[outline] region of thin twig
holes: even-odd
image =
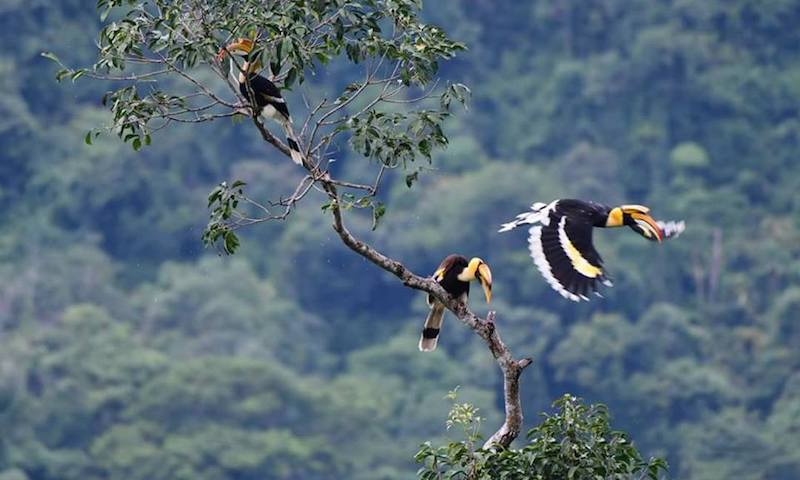
[[[158,56],[162,59],[163,63],[167,65],[180,76],[194,85],[209,97],[217,102],[230,108],[236,108],[235,105],[222,99],[211,90],[190,75],[179,68],[159,53]]]
[[[309,113],[305,120],[302,128],[300,134],[301,137],[304,137],[308,127],[309,123],[314,116],[324,107],[327,102],[327,99],[323,98],[321,102]]]
[[[171,69],[167,68],[155,71],[139,74],[133,74],[124,76],[116,75],[99,74],[94,72],[84,71],[83,75],[93,79],[112,81],[124,81],[147,82],[155,82],[158,80],[151,78],[171,72]]]

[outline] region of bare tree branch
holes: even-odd
[[[253,122],[261,134],[263,140],[271,144],[285,155],[291,158],[291,152],[288,146],[276,138],[264,125],[260,118],[256,116],[252,116]]]
[[[272,2],[269,8],[260,0],[232,2],[158,2],[148,7],[133,8],[129,20],[110,24],[102,31],[99,58],[91,71],[64,69],[58,77],[87,75],[96,78],[141,82],[172,74],[181,79],[179,89],[192,88],[192,96],[168,95],[156,89],[141,99],[134,85],[114,91],[110,102],[119,136],[137,148],[150,143],[150,133],[174,122],[195,123],[241,114],[249,115],[263,140],[291,159],[289,146],[270,132],[251,101],[255,97],[244,60],[229,54],[229,70],[212,56],[221,39],[223,48],[235,36],[246,35],[259,43],[256,53],[274,56],[263,65],[264,73],[287,88],[296,77],[301,83],[306,69],[340,55],[363,68],[361,80],[349,87],[333,103],[323,99],[315,106],[306,105],[308,112],[296,140],[303,155],[302,166],[307,173],[288,197],[265,203],[245,196],[239,182],[223,183],[209,196],[209,204],[218,203],[208,227],[211,243],[223,237],[227,253],[232,253],[238,240],[231,230],[267,221],[286,219],[300,201],[314,189],[328,196],[334,229],[347,247],[399,279],[406,286],[434,295],[487,344],[503,375],[506,421],[487,442],[486,446],[508,447],[520,431],[523,420],[518,388],[520,375],[531,359],[515,360],[496,330],[492,311],[485,320],[472,313],[467,305],[452,297],[434,280],[414,274],[401,263],[352,235],[342,217],[348,207],[372,208],[374,226],[383,213],[383,205],[375,200],[386,171],[416,160],[417,156],[430,157],[431,148],[447,144],[439,124],[448,111],[451,93],[444,91],[439,112],[420,111],[418,116],[400,114],[396,105],[411,104],[427,100],[439,84],[425,88],[437,70],[437,62],[451,57],[464,46],[417,21],[415,11],[419,7],[409,2],[393,13],[369,3],[347,2],[341,5],[328,2]],[[357,151],[379,162],[373,183],[334,178],[327,167],[334,161],[329,152],[338,148],[334,138],[349,131]],[[205,83],[191,69],[199,62],[223,79],[234,95],[234,100]],[[129,75],[110,75],[109,71],[124,70],[128,61],[143,72]],[[241,89],[236,78],[244,73],[246,87]],[[378,112],[383,103],[392,104],[389,112]],[[400,97],[406,91],[418,92],[419,97]],[[235,210],[240,201],[248,206],[246,211]],[[233,22],[220,16],[234,15]],[[337,188],[350,190],[341,196]],[[361,191],[354,202],[353,191]],[[274,73],[271,65],[281,64]],[[147,124],[154,119],[156,127]]]
[[[530,358],[515,360],[510,350],[502,340],[494,324],[495,312],[490,312],[485,321],[470,311],[467,305],[452,297],[434,280],[416,275],[399,262],[387,256],[355,237],[344,225],[338,192],[333,182],[329,180],[321,180],[323,187],[328,194],[332,203],[333,227],[344,244],[352,250],[386,271],[398,277],[406,286],[432,294],[445,305],[459,320],[470,328],[484,340],[496,361],[503,375],[504,387],[505,420],[502,426],[486,441],[484,448],[492,448],[496,446],[507,449],[522,429],[523,415],[519,392],[519,381],[522,371],[533,362]]]
[[[441,301],[462,322],[483,339],[496,361],[502,373],[505,411],[505,422],[485,443],[484,448],[507,448],[519,434],[522,427],[523,415],[519,391],[519,381],[522,371],[533,362],[530,358],[516,360],[500,336],[494,324],[495,313],[491,311],[485,320],[472,313],[467,305],[453,298],[434,280],[415,274],[398,261],[380,252],[368,244],[356,238],[344,225],[342,203],[337,187],[364,190],[370,196],[376,195],[387,166],[382,164],[373,185],[357,183],[336,179],[320,168],[319,151],[335,136],[336,132],[323,136],[315,146],[314,141],[322,127],[338,123],[331,118],[350,104],[371,86],[381,85],[379,93],[353,116],[359,116],[383,101],[391,100],[403,87],[389,90],[401,65],[397,62],[388,78],[374,79],[377,67],[369,69],[362,84],[345,99],[324,112],[310,127],[313,118],[328,104],[324,99],[310,112],[301,129],[303,134],[310,130],[303,166],[309,173],[289,198],[277,204],[286,207],[282,214],[274,214],[265,206],[245,197],[244,200],[262,210],[267,216],[256,218],[240,217],[232,229],[272,220],[284,220],[294,207],[312,188],[320,189],[329,196],[333,221],[333,228],[346,246],[379,267],[400,279],[405,286],[432,294]],[[266,129],[260,118],[252,116],[254,124],[261,134],[262,139],[290,158],[291,154],[289,148]],[[424,93],[421,97],[408,100],[395,100],[396,103],[413,103],[427,99],[431,93]]]

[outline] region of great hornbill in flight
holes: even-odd
[[[275,120],[281,125],[287,137],[287,142],[293,161],[299,165],[303,163],[303,159],[296,136],[293,131],[292,122],[288,108],[279,88],[271,81],[257,72],[261,69],[261,61],[257,58],[252,58],[254,41],[247,38],[240,38],[221,49],[217,56],[217,61],[222,62],[226,54],[244,57],[240,65],[231,57],[229,74],[237,83],[242,96],[247,99],[256,110],[256,114]]]
[[[649,214],[649,208],[639,205],[623,205],[614,208],[593,202],[571,199],[560,199],[547,203],[533,203],[530,211],[519,214],[514,221],[503,224],[499,232],[509,231],[521,225],[531,224],[528,240],[530,253],[538,269],[552,288],[566,298],[574,301],[589,300],[587,294],[597,292],[599,282],[607,286],[612,286],[602,267],[602,260],[592,243],[592,228],[618,227],[627,226],[649,240],[658,242],[679,235],[685,228],[684,221],[657,222]]]
[[[468,261],[465,257],[455,254],[451,254],[444,259],[431,277],[440,284],[447,293],[465,303],[469,294],[470,282],[476,280],[480,282],[485,294],[488,304],[491,300],[492,275],[489,267],[482,259],[475,257]],[[431,351],[436,348],[446,306],[429,294],[427,300],[430,307],[419,342],[419,350],[424,351]]]

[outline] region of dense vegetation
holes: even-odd
[[[483,255],[495,273],[495,307],[504,336],[517,354],[535,357],[522,382],[528,426],[566,391],[610,406],[614,427],[628,432],[644,455],[665,455],[675,478],[793,479],[800,475],[800,455],[795,445],[800,422],[800,195],[800,118],[799,1],[738,0],[609,1],[605,2],[480,0],[427,5],[426,14],[470,47],[441,73],[472,86],[471,109],[448,123],[449,149],[434,156],[434,168],[410,191],[401,175],[392,179],[382,226],[372,233],[369,214],[352,227],[418,272],[428,272],[450,251]],[[441,444],[449,403],[442,397],[459,384],[462,398],[480,407],[486,429],[499,423],[498,371],[478,339],[455,321],[446,324],[438,352],[424,356],[415,349],[425,301],[342,247],[316,203],[296,211],[290,220],[243,231],[243,252],[223,259],[201,247],[207,194],[220,179],[240,178],[264,194],[282,193],[297,171],[264,146],[251,126],[223,120],[208,125],[171,128],[138,153],[112,137],[99,137],[89,148],[83,134],[109,118],[98,100],[109,86],[93,82],[56,85],[53,66],[38,53],[53,49],[69,64],[85,64],[95,59],[91,33],[100,29],[93,4],[82,1],[13,0],[0,7],[2,101],[0,183],[0,272],[0,480],[300,478],[396,479],[414,477],[413,455],[425,439]],[[657,247],[626,231],[599,232],[596,240],[616,283],[603,300],[575,306],[553,293],[530,264],[523,234],[496,235],[495,228],[534,201],[568,196],[651,205],[659,218],[685,218],[689,227],[681,239]],[[309,80],[306,90],[342,82],[334,72]],[[341,150],[338,168],[359,170],[364,162]],[[301,88],[288,97],[301,105]]]

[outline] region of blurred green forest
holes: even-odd
[[[385,194],[388,213],[375,233],[368,215],[350,214],[351,229],[420,273],[430,272],[450,252],[481,256],[493,267],[498,328],[517,356],[534,357],[521,382],[528,429],[566,391],[610,406],[614,427],[629,432],[644,455],[665,455],[674,479],[795,479],[800,477],[800,121],[800,0],[551,0],[464,0],[426,3],[424,14],[470,48],[443,68],[442,77],[467,83],[474,91],[470,109],[449,122],[450,148],[434,155],[433,169],[410,191],[399,174]],[[287,220],[242,231],[243,249],[233,258],[203,248],[200,237],[207,220],[206,195],[219,180],[247,180],[254,198],[274,198],[292,188],[299,172],[263,144],[250,124],[225,121],[158,132],[152,146],[137,152],[110,135],[85,146],[84,133],[109,119],[99,100],[110,85],[89,81],[56,85],[53,65],[38,54],[51,49],[73,66],[92,63],[99,22],[92,1],[6,0],[0,6],[0,148],[0,273],[0,480],[411,479],[417,469],[412,459],[421,442],[445,438],[446,392],[461,384],[461,396],[481,408],[487,435],[501,422],[501,375],[480,339],[449,317],[436,353],[418,353],[417,340],[427,307],[422,294],[409,290],[341,245],[314,197]],[[572,304],[551,290],[530,262],[524,232],[497,235],[496,228],[533,202],[574,196],[609,203],[643,203],[660,219],[686,219],[684,236],[658,247],[627,231],[599,231],[595,239],[616,285],[590,304]],[[356,175],[366,161],[342,150],[336,167]],[[306,90],[343,83],[336,70],[307,82]],[[301,106],[301,88],[287,97]]]

